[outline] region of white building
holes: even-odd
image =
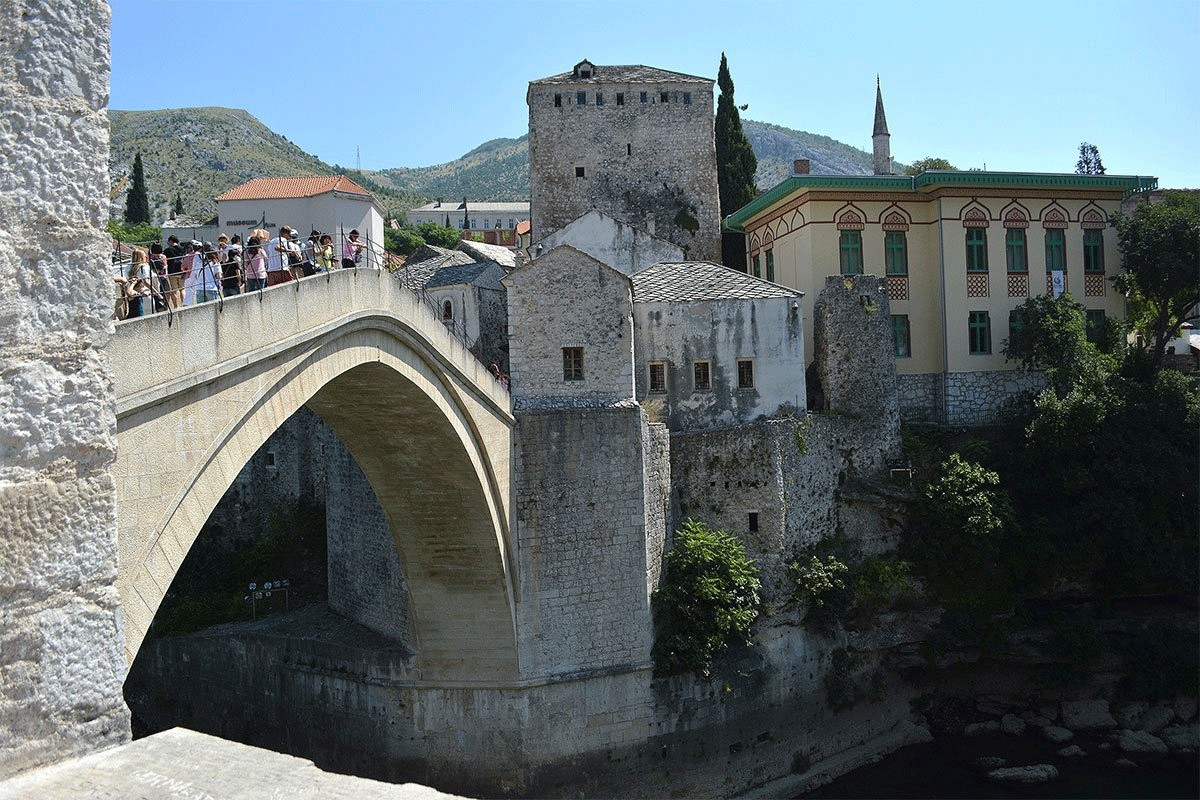
[[[281,178],[257,178],[234,188],[217,197],[219,227],[222,232],[231,235],[238,233],[245,239],[253,228],[264,228],[274,236],[283,224],[296,229],[304,239],[314,229],[333,235],[336,255],[340,258],[342,238],[352,230],[358,230],[361,241],[367,243],[373,257],[369,263],[381,264],[384,250],[382,209],[370,192],[344,176],[312,176]]]
[[[406,212],[406,220],[413,225],[428,222],[460,229],[463,239],[510,247],[517,246],[516,228],[522,222],[530,219],[530,202],[494,202],[456,201],[446,202],[440,199]]]
[[[682,262],[685,257],[684,249],[667,240],[596,210],[592,210],[535,243],[528,251],[531,258],[542,252],[548,252],[560,245],[568,245],[627,275],[631,275],[659,262]]]

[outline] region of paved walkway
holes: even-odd
[[[301,800],[309,798],[328,800],[442,800],[453,797],[417,784],[392,784],[325,772],[307,760],[236,743],[185,729],[176,728],[116,748],[29,772],[0,784],[0,800],[80,800],[130,800]]]

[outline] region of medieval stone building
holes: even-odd
[[[714,135],[713,80],[644,66],[598,66],[584,60],[568,72],[530,82],[528,93],[532,238],[536,242],[594,209],[682,246],[688,259],[720,261],[720,224]]]

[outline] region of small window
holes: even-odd
[[[906,358],[911,357],[910,325],[908,315],[891,315],[894,347],[894,355],[898,358]]]
[[[966,253],[966,272],[988,272],[987,248],[987,233],[985,228],[970,228],[965,231]]]
[[[632,153],[632,147],[631,143],[627,143],[627,156],[630,156]]]
[[[566,381],[582,381],[584,378],[583,365],[583,347],[568,347],[562,349],[563,359],[563,379]]]
[[[754,361],[751,359],[737,359],[737,376],[739,389],[754,389]]]
[[[585,171],[585,167],[581,166],[577,166],[575,169],[575,176],[578,178],[582,178],[586,177]]]
[[[582,79],[590,79],[592,73],[590,69],[585,68],[580,70],[579,74]]]
[[[640,102],[645,105],[648,101],[648,92],[642,91],[640,94]]]
[[[1083,239],[1084,255],[1084,271],[1088,273],[1104,273],[1105,267],[1102,230],[1096,229],[1089,229],[1084,231]]]
[[[691,105],[691,97],[690,92],[683,92],[683,105]]]
[[[1020,308],[1014,308],[1009,311],[1008,328],[1010,342],[1023,328],[1023,317]]]
[[[1106,318],[1104,310],[1094,310],[1090,309],[1085,311],[1086,339],[1094,344],[1101,344],[1105,338],[1106,326]]]
[[[660,394],[667,392],[666,373],[666,362],[651,362],[648,366],[649,388],[649,393]]]
[[[659,97],[659,102],[664,104],[669,102],[669,94],[665,91],[661,91]]]
[[[969,316],[969,354],[991,354],[990,316],[988,311],[970,311]]]
[[[620,106],[624,106],[624,93],[618,92],[616,95],[616,105]]]
[[[1006,253],[1007,271],[1011,273],[1028,273],[1028,261],[1026,243],[1026,231],[1022,228],[1008,228],[1006,232]]]
[[[578,91],[576,95],[576,104],[581,106],[586,105],[586,91]]]
[[[709,361],[698,361],[693,364],[694,370],[694,391],[711,391],[711,366]]]
[[[1045,240],[1046,272],[1066,270],[1065,255],[1065,232],[1060,229],[1045,230]]]
[[[511,230],[515,228],[515,220],[510,218],[507,222],[507,228]]]
[[[487,229],[491,227],[490,220],[489,218],[485,218],[483,222],[483,229]]]
[[[841,231],[839,240],[840,270],[842,275],[862,274],[863,270],[861,232],[854,230]]]
[[[452,302],[449,300],[445,300],[442,305],[442,318],[444,322],[453,322],[454,319]]]
[[[749,532],[754,533],[759,531],[759,512],[749,512],[748,517],[748,528]]]
[[[276,453],[272,451],[268,451],[266,454],[266,466],[271,467],[276,467]]]
[[[562,107],[562,97],[561,93],[556,93],[554,96],[554,107]]]
[[[775,279],[775,264],[773,252],[773,249],[767,249],[765,253],[766,269],[766,279],[773,282]]]
[[[596,106],[602,106],[605,104],[603,92],[596,92]]]
[[[887,231],[885,235],[884,247],[885,251],[885,274],[890,275],[908,275],[906,232],[902,231]]]
[[[761,267],[760,256],[756,254],[752,257],[752,275],[757,278],[761,277]]]

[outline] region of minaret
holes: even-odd
[[[877,90],[873,136],[873,158],[874,174],[879,175],[892,175],[892,163],[890,151],[890,135],[888,130],[879,81],[879,77],[877,74]]]

